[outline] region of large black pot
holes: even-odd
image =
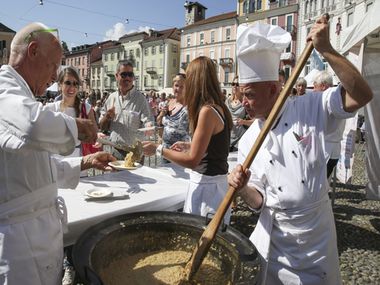
[[[73,249],[73,263],[80,280],[86,284],[97,285],[103,284],[98,273],[105,268],[113,261],[125,256],[159,250],[185,250],[191,253],[206,227],[206,218],[198,216],[175,212],[141,212],[113,217],[90,228],[83,233],[76,243]],[[256,276],[258,272],[258,260],[256,251],[252,243],[243,234],[228,226],[224,226],[218,232],[208,255],[220,265],[221,269],[233,284],[255,284]]]

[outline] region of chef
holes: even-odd
[[[75,145],[75,138],[82,137],[88,142],[94,142],[96,138],[96,131],[90,120],[72,118],[62,113],[57,113],[44,109],[42,105],[35,100],[35,96],[42,96],[49,82],[56,81],[56,73],[61,61],[62,49],[58,39],[54,35],[55,30],[51,29],[40,23],[32,23],[20,30],[12,40],[9,65],[3,65],[0,69],[0,181],[0,284],[19,285],[17,284],[48,285],[59,284],[62,278],[63,244],[62,224],[65,220],[65,208],[63,200],[57,196],[57,187],[68,188],[75,188],[79,180],[80,170],[92,167],[104,169],[107,162],[116,159],[104,152],[83,157],[60,160],[53,158],[51,153],[66,155],[73,152]]]
[[[229,176],[229,184],[236,188],[240,188],[238,192],[253,211],[260,212],[259,220],[250,238],[259,252],[261,264],[260,284],[286,284],[331,285],[341,284],[334,218],[328,195],[328,186],[326,176],[326,167],[327,155],[325,149],[324,137],[333,131],[329,126],[334,122],[354,116],[355,111],[370,101],[373,95],[368,85],[353,65],[333,49],[329,41],[327,18],[321,17],[316,21],[308,37],[339,77],[341,85],[309,96],[301,96],[286,102],[248,171],[243,171],[241,166],[248,154],[272,108],[281,90],[281,86],[278,80],[278,73],[280,54],[290,42],[291,36],[279,27],[265,24],[258,24],[251,26],[238,26],[237,53],[239,72],[239,82],[243,96],[243,104],[250,116],[257,118],[240,140],[238,148],[238,159],[239,163]]]

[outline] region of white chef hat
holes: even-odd
[[[291,40],[290,34],[278,26],[269,25],[269,24],[258,23],[254,25],[243,24],[238,26],[236,46],[237,46],[237,57],[239,76],[239,83],[250,83],[266,81],[278,81],[278,72],[281,52],[288,46]]]

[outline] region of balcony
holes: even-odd
[[[281,52],[280,59],[281,61],[292,62],[296,61],[295,60],[295,54],[292,52],[283,52],[282,54]]]
[[[115,72],[111,70],[107,70],[106,73],[106,75],[110,77],[114,77],[115,76]]]
[[[186,70],[187,66],[188,66],[189,62],[182,62],[181,65],[181,69]]]
[[[231,58],[220,58],[219,60],[219,64],[222,66],[229,66],[233,64],[233,59]]]
[[[146,70],[147,73],[151,75],[157,74],[157,70],[156,67],[147,67]]]

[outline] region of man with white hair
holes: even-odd
[[[90,120],[72,118],[62,113],[55,113],[44,108],[34,97],[43,95],[49,83],[55,82],[62,55],[62,49],[58,39],[53,33],[57,30],[51,29],[40,23],[32,23],[20,30],[12,40],[9,65],[3,65],[0,69],[0,159],[1,163],[0,174],[0,284],[24,284],[41,285],[60,284],[62,276],[63,246],[62,222],[64,222],[64,200],[57,196],[57,187],[68,188],[75,188],[79,180],[80,170],[92,167],[104,169],[109,161],[116,160],[110,155],[103,152],[83,157],[59,160],[50,154],[66,155],[72,153],[75,147],[74,138],[78,137],[87,142],[95,142],[97,134]]]
[[[346,119],[345,120],[337,121],[335,127],[335,131],[325,135],[325,142],[326,146],[325,147],[329,157],[327,164],[327,178],[329,178],[333,170],[337,164],[339,160],[340,153],[341,147],[341,142],[345,126]],[[313,83],[314,87],[314,91],[322,92],[333,86],[333,78],[331,74],[327,71],[319,71],[314,78],[314,82]]]
[[[353,116],[355,111],[370,101],[373,95],[367,83],[352,64],[333,49],[329,41],[327,18],[322,17],[317,20],[308,36],[308,40],[312,40],[314,47],[327,61],[340,79],[341,85],[315,94],[297,97],[286,102],[256,156],[249,170],[243,171],[242,166],[238,164],[228,177],[230,185],[239,189],[239,194],[252,209],[261,213],[251,239],[258,251],[261,263],[260,284],[281,284],[334,285],[341,284],[334,218],[328,195],[328,185],[326,177],[326,164],[324,136],[333,131],[329,126],[335,122]],[[238,28],[237,45],[237,53],[239,72],[239,82],[243,96],[243,104],[251,117],[256,117],[255,121],[242,137],[239,144],[238,163],[243,163],[257,138],[279,95],[281,87],[278,81],[278,70],[280,54],[287,46],[291,39],[290,35],[279,27],[262,24]]]

